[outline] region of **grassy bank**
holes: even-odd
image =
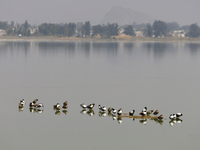
[[[110,38],[90,38],[71,37],[66,37],[48,36],[33,36],[27,37],[9,36],[0,36],[0,41],[89,41],[106,42],[121,42],[119,41],[128,42],[176,42],[193,43],[200,43],[200,38],[174,38],[172,37],[158,38],[138,37],[124,36],[114,36]]]

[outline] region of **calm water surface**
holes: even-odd
[[[1,120],[0,137],[0,147],[3,149],[27,149],[31,150],[38,149],[70,149],[74,150],[81,149],[147,149],[162,150],[177,149],[184,150],[200,148],[199,108],[200,102],[200,44],[174,43],[139,43],[117,42],[107,43],[89,42],[0,42],[0,66],[1,70],[0,79]],[[144,106],[154,110],[158,109],[164,116],[163,122],[159,122],[149,119],[145,120],[139,119],[123,118],[120,120],[112,116],[99,114],[98,106],[99,104],[118,109],[122,108],[125,114],[134,109],[137,116]],[[37,98],[44,104],[44,108],[39,111],[30,110],[28,105],[32,101]],[[182,112],[183,114],[181,123],[170,124],[169,115],[177,112]],[[62,104],[65,100],[69,101],[67,111],[56,112],[52,106],[58,102]],[[93,114],[81,110],[80,103],[90,104],[91,103],[96,103]],[[26,104],[23,110],[18,110],[18,104],[20,99],[25,99]]]

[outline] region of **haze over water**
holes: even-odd
[[[158,150],[179,149],[184,150],[200,148],[199,140],[200,136],[198,114],[199,107],[200,87],[200,44],[180,43],[153,43],[111,42],[4,42],[0,41],[0,60],[1,76],[0,74],[1,124],[0,147],[3,149],[34,149],[38,148],[43,149],[99,149],[151,149]],[[160,123],[150,119],[144,120],[140,119],[122,118],[122,120],[114,120],[113,116],[108,116],[107,111],[105,117],[101,116],[98,109],[99,104],[118,109],[122,108],[125,114],[134,109],[136,109],[135,115],[139,114],[143,107],[154,110],[158,109],[165,119]],[[43,111],[31,112],[28,105],[32,101],[37,98],[44,106]],[[169,114],[179,112],[183,113],[182,122],[170,125]],[[89,104],[95,102],[94,114],[82,113],[81,103]],[[52,108],[58,101],[61,105],[66,99],[68,102],[68,107],[64,114],[63,109],[58,113]],[[26,103],[23,111],[19,111],[18,104],[20,99],[25,99]]]

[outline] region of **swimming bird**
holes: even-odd
[[[129,115],[133,115],[135,111],[136,110],[133,110],[129,112]]]
[[[24,105],[21,103],[19,103],[19,108],[23,108]]]
[[[45,106],[41,103],[37,104],[36,103],[35,107],[43,107]]]
[[[68,105],[68,102],[66,101],[62,104],[64,105]]]
[[[183,114],[181,113],[176,113],[176,117],[179,118],[181,116],[183,116]]]
[[[25,103],[25,100],[23,98],[21,101],[20,99],[20,105],[21,103],[24,107]]]
[[[113,108],[109,107],[108,110],[108,112],[111,112]]]
[[[31,107],[34,107],[36,104],[32,102],[28,105]]]
[[[157,110],[152,114],[156,115],[160,112]]]
[[[122,109],[121,107],[117,112],[118,115],[122,115],[123,110]]]
[[[115,114],[117,113],[117,110],[113,108],[112,109],[112,113]]]
[[[176,117],[176,115],[174,114],[170,114],[169,119],[175,119]]]
[[[32,102],[35,104],[37,103],[38,99],[36,99]]]
[[[80,105],[83,109],[87,108],[87,104],[86,106],[83,102],[83,104],[80,104]]]
[[[90,103],[87,107],[87,108],[92,109],[95,105],[93,102],[91,105]]]
[[[146,111],[142,111],[140,114],[140,115],[144,116],[148,113]]]
[[[54,105],[54,107],[55,109],[60,110],[60,104],[58,103]]]
[[[68,108],[68,105],[62,105],[64,106],[61,108],[66,109]]]
[[[147,115],[150,115],[153,111],[154,110],[149,110],[147,113]]]
[[[147,111],[147,107],[144,107],[142,111],[142,112],[146,112]]]
[[[157,118],[159,119],[163,119],[164,118],[163,115],[161,115]]]
[[[104,106],[99,105],[99,110],[104,111],[106,111],[106,107]]]

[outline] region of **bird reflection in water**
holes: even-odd
[[[99,111],[99,117],[105,117],[106,116],[106,112]]]
[[[161,125],[164,123],[162,119],[154,118],[153,120],[157,123],[159,123]]]
[[[25,109],[22,107],[17,108],[19,109],[19,112],[21,112]]]
[[[62,111],[65,115],[69,112],[67,110],[64,110]]]
[[[141,124],[145,125],[147,124],[147,119],[143,119],[139,121],[141,122],[139,123],[143,123]]]
[[[113,120],[116,120],[117,119],[116,115],[115,115],[110,112],[108,112],[108,116],[111,117],[112,117]]]
[[[122,118],[120,117],[118,117],[117,120],[120,125],[122,122]]]
[[[84,115],[85,114],[87,113],[86,109],[84,109],[81,111],[79,112]]]
[[[91,116],[95,115],[95,114],[93,110],[94,109],[89,109],[87,112],[88,115]]]
[[[183,120],[182,120],[178,118],[174,119],[171,119],[169,123],[171,127],[172,126],[175,125],[177,123],[182,123]]]
[[[56,110],[55,115],[60,115],[62,113],[58,110]]]
[[[35,108],[30,107],[29,110],[31,113],[37,113],[42,114],[44,110],[45,109]]]

